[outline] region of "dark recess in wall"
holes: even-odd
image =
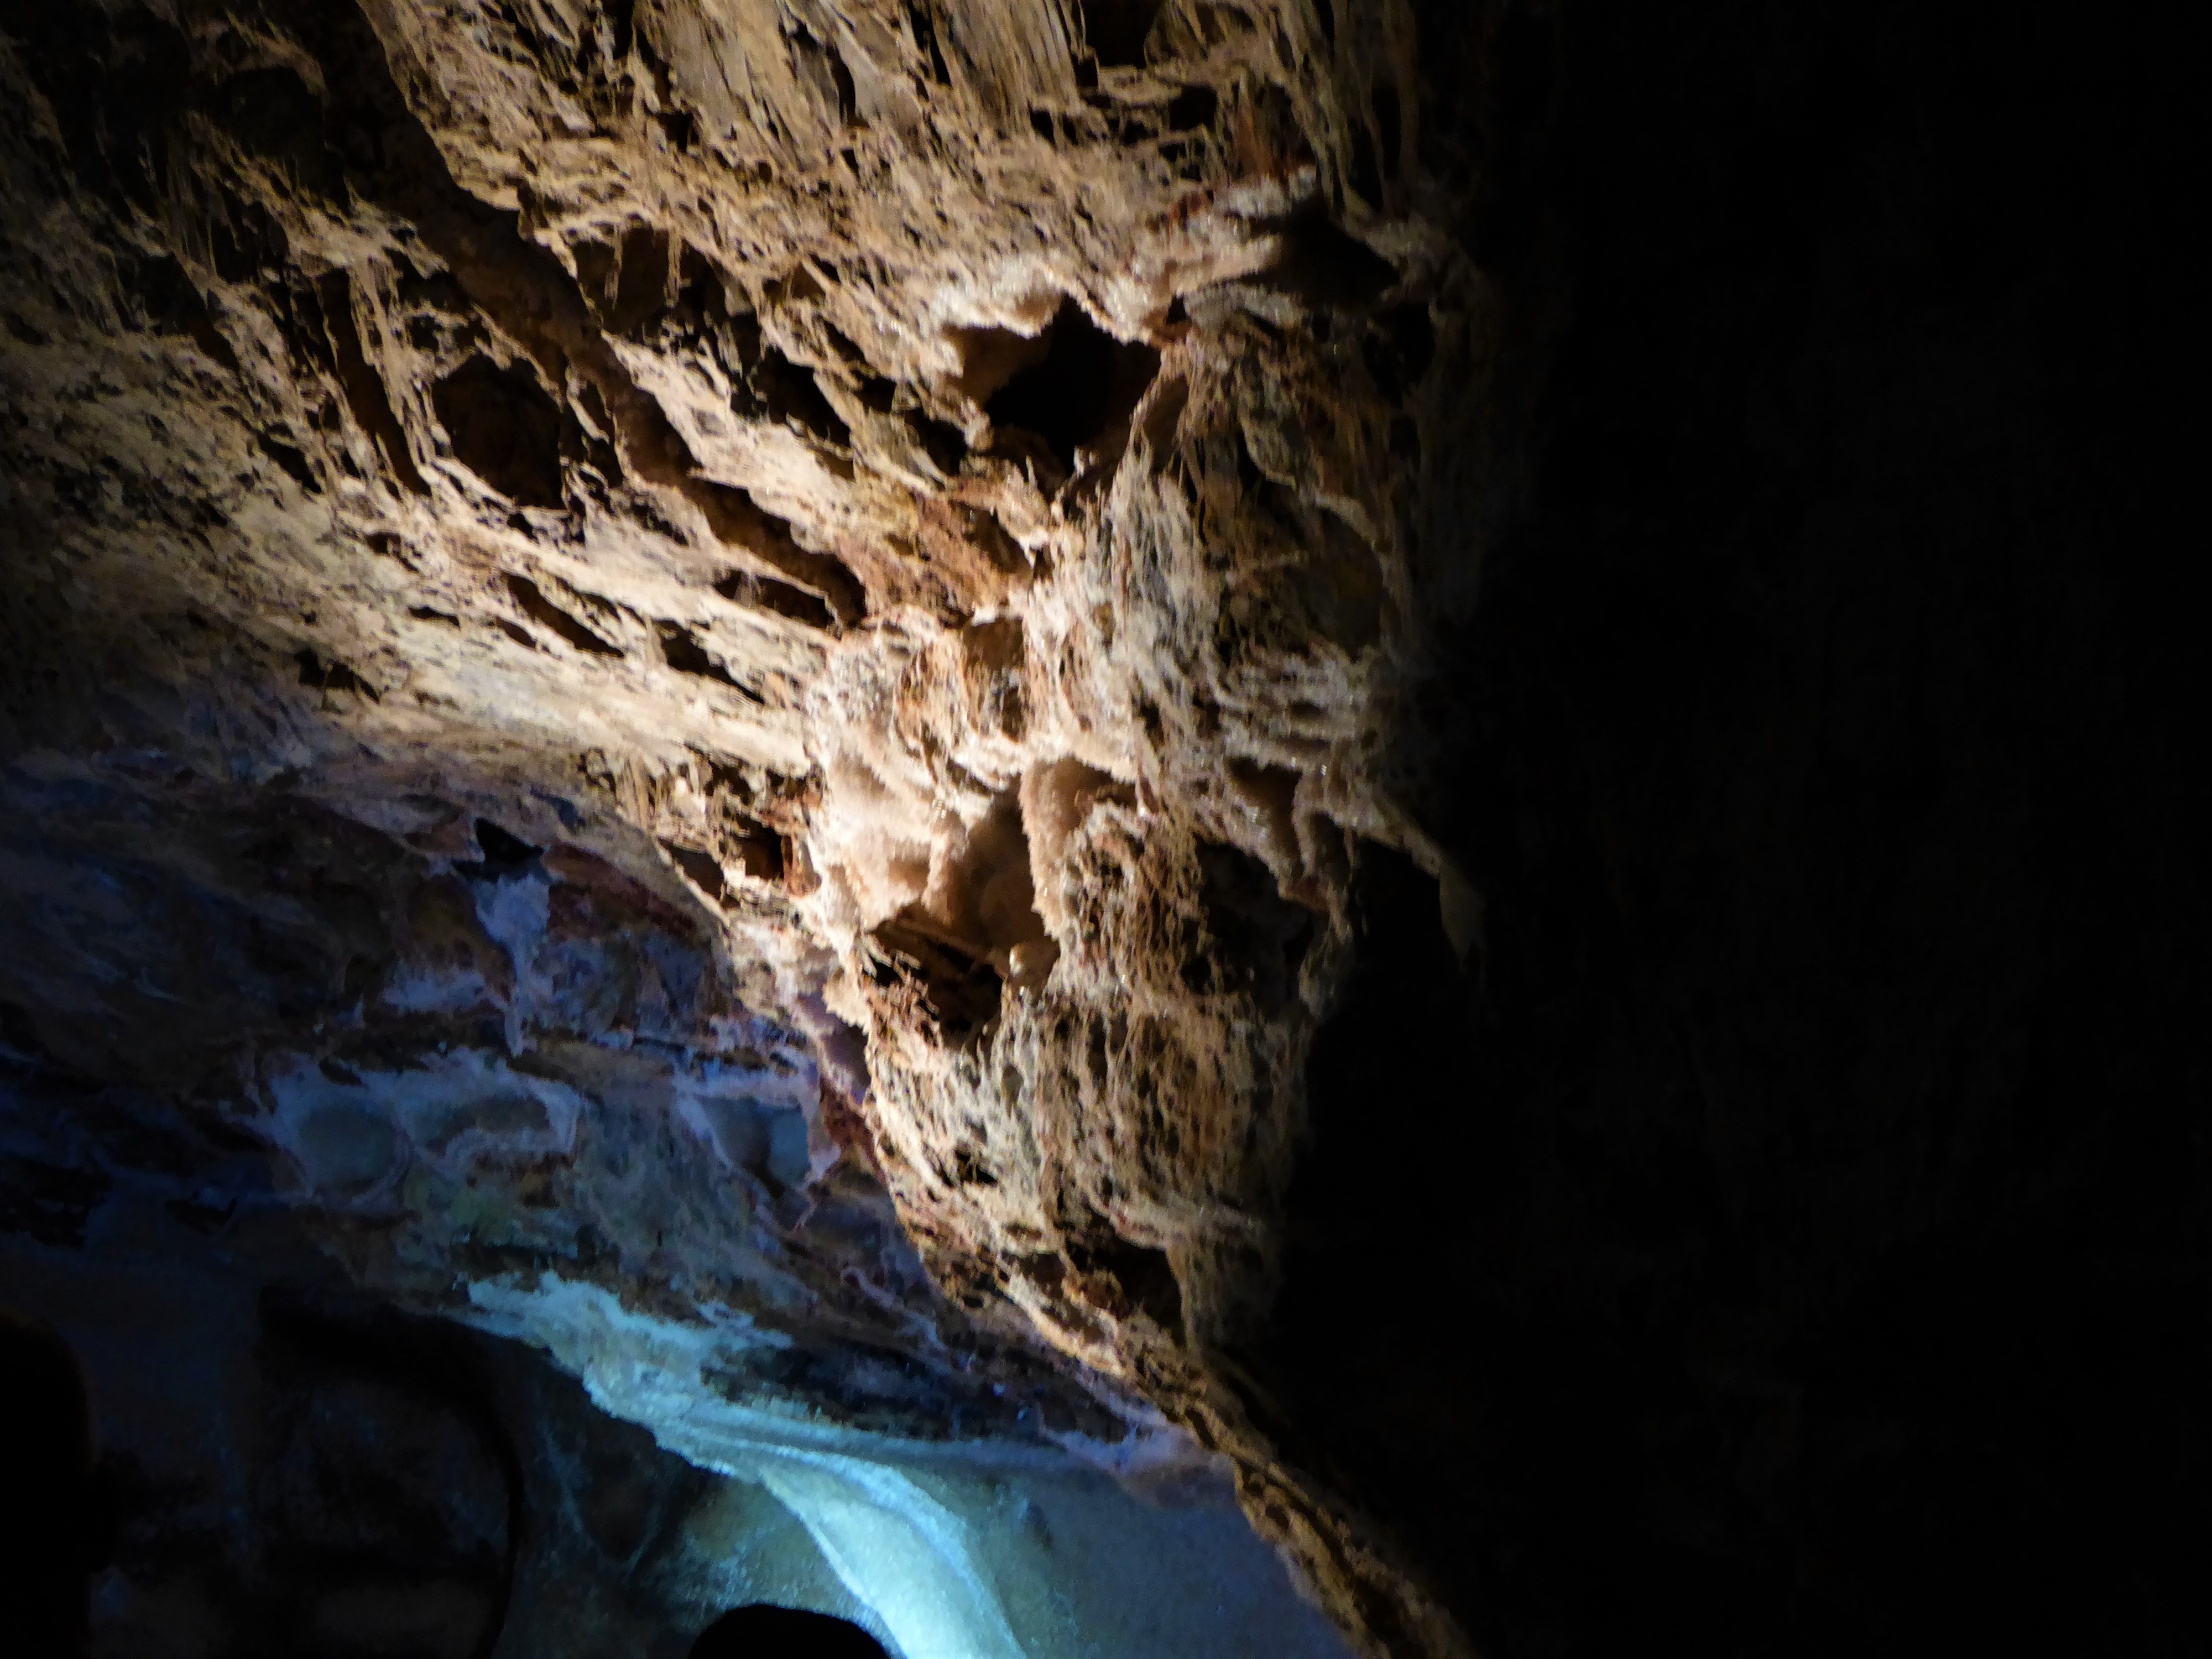
[[[884,1648],[859,1626],[829,1615],[761,1604],[738,1608],[720,1618],[702,1634],[690,1650],[690,1659],[750,1659],[750,1656],[779,1655],[792,1659],[885,1659]]]
[[[503,368],[477,356],[435,385],[431,394],[434,406],[452,441],[454,457],[486,483],[520,506],[555,509],[562,505],[561,412],[531,371],[520,363]]]
[[[994,425],[1030,431],[1042,439],[1066,471],[1073,471],[1075,449],[1097,442],[1128,418],[1158,368],[1159,353],[1144,343],[1121,342],[1098,327],[1077,301],[1065,300],[1048,329],[1048,349],[1042,359],[1017,374],[989,399],[986,408]]]
[[[103,1488],[94,1456],[89,1402],[81,1370],[68,1345],[48,1327],[0,1307],[0,1468],[7,1472],[5,1498],[0,1500],[0,1609],[4,1609],[12,1640],[35,1656],[81,1650],[87,1632],[90,1575],[113,1550],[112,1492]]]
[[[1462,971],[1443,938],[1434,881],[1392,854],[1362,852],[1362,970],[1312,1054],[1312,1139],[1293,1190],[1284,1294],[1249,1358],[1293,1446],[1401,1540],[1492,1659],[1631,1653],[2204,1652],[2212,1607],[2212,1139],[2203,1032],[2207,806],[2194,585],[2158,503],[2161,482],[2192,475],[2179,449],[2181,273],[2170,191],[2179,46],[2037,8],[1494,6],[1466,18],[1427,7],[1423,131],[1431,165],[1482,179],[1469,240],[1512,308],[1500,368],[1507,393],[1537,385],[1541,464],[1519,518],[1489,554],[1477,614],[1443,628],[1406,759],[1427,776],[1425,811],[1486,896],[1486,941]]]
[[[1145,46],[1159,11],[1159,0],[1085,0],[1082,10],[1086,43],[1102,66],[1141,67],[1145,60]]]

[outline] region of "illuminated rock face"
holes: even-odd
[[[502,1354],[527,1341],[662,1443],[656,1480],[703,1482],[661,1614],[780,1595],[923,1653],[1328,1653],[1546,1655],[2190,1649],[2211,1492],[2203,1042],[2203,608],[2160,486],[2194,477],[2179,319],[2202,309],[2173,233],[2185,50],[2014,8],[1682,8],[1553,0],[49,0],[0,14],[0,1303],[34,1303],[88,1352],[117,1305],[174,1334],[179,1310],[341,1291]],[[509,1622],[529,1659],[583,1639],[597,1579],[538,1562]],[[444,1632],[472,1638],[499,1524],[453,1522]],[[189,1260],[229,1288],[164,1299]],[[620,1620],[600,1647],[669,1659]],[[165,1376],[126,1341],[108,1376]]]
[[[10,592],[4,649],[10,1051],[95,1087],[155,1094],[271,1153],[280,1188],[362,1286],[550,1346],[609,1404],[700,1462],[738,1465],[787,1431],[1079,1450],[1120,1469],[1214,1467],[1352,1643],[1454,1652],[1449,1621],[1254,1425],[1215,1358],[1268,1304],[1309,1042],[1349,962],[1351,884],[1375,848],[1398,848],[1437,884],[1442,927],[1463,953],[1478,924],[1468,890],[1395,796],[1386,756],[1425,622],[1466,599],[1492,493],[1485,289],[1449,233],[1459,199],[1425,168],[1413,21],[1397,5],[1139,3],[410,4],[46,6],[4,25],[0,381]],[[817,1468],[789,1499],[825,1540],[866,1506]]]

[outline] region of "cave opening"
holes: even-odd
[[[562,505],[562,411],[526,364],[501,365],[478,355],[434,385],[430,400],[450,440],[454,458],[494,490],[520,506],[550,509]]]

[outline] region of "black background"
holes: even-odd
[[[1436,164],[1480,177],[1469,244],[1504,286],[1540,465],[1468,623],[1444,639],[1407,757],[1428,775],[1427,813],[1486,899],[1486,942],[1461,970],[1438,928],[1435,883],[1386,853],[1364,859],[1363,971],[1311,1062],[1315,1144],[1295,1193],[1287,1291],[1252,1358],[1293,1439],[1406,1544],[1491,1655],[2204,1651],[2212,1623],[2212,1369],[2204,951],[2206,809],[2197,412],[2183,46],[2123,13],[1990,7],[1587,4],[1431,10],[1425,53]]]

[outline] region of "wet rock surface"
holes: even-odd
[[[361,1289],[318,1224],[276,1190],[256,1145],[204,1135],[148,1097],[88,1099],[16,1069],[6,1079],[4,1197],[16,1222],[0,1238],[6,1343],[9,1607],[25,1652],[195,1657],[317,1651],[368,1659],[558,1659],[623,1651],[677,1659],[735,1611],[788,1609],[897,1654],[1287,1655],[1329,1659],[1344,1650],[1245,1521],[1223,1471],[1168,1459],[1136,1470],[1094,1468],[1036,1435],[956,1433],[950,1408],[928,1422],[931,1440],[903,1438],[878,1415],[858,1429],[837,1415],[853,1356],[819,1339],[796,1349],[819,1375],[775,1380],[714,1372],[721,1351],[684,1322],[626,1312],[612,1297],[568,1283],[597,1334],[555,1332],[554,1355],[457,1318],[405,1314]],[[87,1468],[48,1479],[23,1459],[70,1437],[51,1396],[75,1392]],[[38,1603],[85,1614],[85,1645],[40,1645]],[[520,1292],[494,1311],[542,1346],[556,1317]],[[54,1334],[30,1345],[60,1364],[58,1392],[21,1370],[23,1318]],[[912,1408],[917,1367],[875,1353]],[[690,1370],[656,1374],[654,1360],[690,1340]]]

